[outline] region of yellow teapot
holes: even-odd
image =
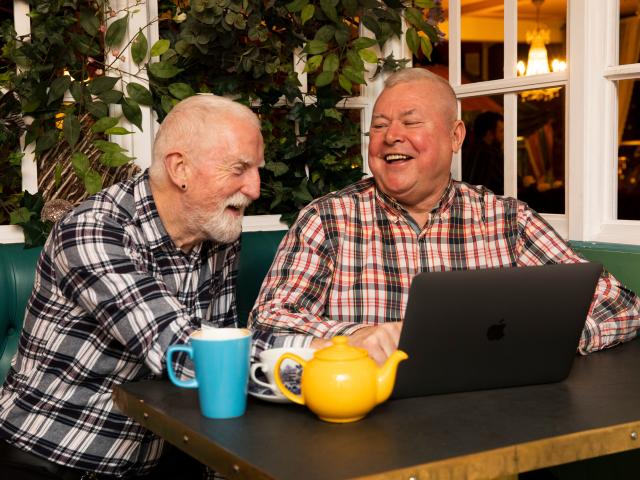
[[[408,358],[406,353],[396,350],[380,368],[368,355],[367,350],[348,345],[346,336],[337,336],[332,338],[332,345],[317,351],[312,359],[307,361],[290,352],[284,353],[278,360],[274,369],[274,379],[281,392],[293,402],[306,406],[324,421],[339,423],[353,422],[362,418],[374,407],[388,399],[394,386],[397,367],[399,362]],[[280,376],[280,364],[287,358],[300,364],[303,368],[301,379],[301,395],[295,394],[285,387]]]

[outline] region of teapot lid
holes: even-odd
[[[333,345],[319,350],[314,354],[314,358],[332,361],[348,361],[363,358],[368,356],[368,352],[364,349],[348,345],[348,338],[345,336],[334,336],[332,340]]]

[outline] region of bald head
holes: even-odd
[[[192,154],[194,158],[199,157],[198,152],[219,142],[228,132],[231,123],[240,122],[250,128],[260,129],[260,120],[248,107],[227,98],[209,94],[199,94],[183,100],[174,106],[162,123],[156,135],[154,143],[152,164],[150,168],[150,175],[153,180],[159,181],[165,178],[164,158],[169,154],[177,151],[187,154]]]
[[[388,77],[384,82],[385,90],[400,84],[417,82],[417,88],[423,88],[431,90],[436,89],[441,96],[443,107],[452,123],[457,119],[457,101],[454,90],[446,79],[423,68],[407,68],[395,72]]]

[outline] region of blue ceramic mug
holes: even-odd
[[[248,376],[250,361],[251,334],[248,329],[232,328],[211,328],[198,331],[191,335],[189,345],[172,345],[168,347],[166,358],[168,376],[174,385],[185,388],[198,388],[200,406],[202,414],[209,418],[220,419],[238,417],[245,413],[248,388]],[[176,377],[172,360],[175,352],[184,352],[193,360],[195,371],[195,378],[190,380],[181,380]]]

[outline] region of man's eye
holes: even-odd
[[[372,130],[380,130],[386,127],[386,124],[375,124],[372,126]]]

